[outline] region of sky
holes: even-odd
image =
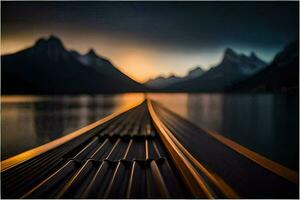
[[[273,58],[285,45],[299,37],[299,3],[295,1],[277,2],[222,2],[218,1],[212,2],[121,2],[106,1],[102,2],[73,2],[69,1],[61,2],[1,2],[1,55],[15,52],[33,45],[37,39],[51,35],[55,35],[62,40],[67,49],[75,49],[84,55],[91,47],[100,55],[110,59],[113,64],[130,77],[137,81],[142,82],[159,75],[175,74],[181,76],[185,75],[188,71],[198,65],[207,70],[221,61],[224,50],[228,47],[233,49],[239,53],[249,54],[253,51],[265,61],[270,62]]]

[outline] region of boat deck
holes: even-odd
[[[188,153],[192,155],[197,160],[196,165],[200,165],[208,171],[207,174],[210,173],[215,176],[217,182],[225,182],[239,197],[248,198],[295,198],[299,197],[299,175],[295,172],[256,153],[226,138],[219,134],[206,130],[200,128],[160,105],[154,102],[153,106],[160,120],[174,136],[179,143],[183,145]],[[201,173],[206,170],[199,170],[199,173]]]
[[[247,150],[242,147],[214,134],[199,128],[156,103],[148,100],[132,108],[101,120],[70,135],[1,162],[2,190],[2,198],[239,198],[297,198],[299,194],[298,174],[280,165]]]
[[[180,179],[151,122],[145,101],[143,104],[130,110],[97,128],[98,130],[93,133],[89,136],[85,136],[75,144],[72,140],[67,144],[44,154],[25,163],[11,169],[2,174],[3,197],[8,198],[121,198],[182,198],[189,197],[189,193]]]

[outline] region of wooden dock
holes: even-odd
[[[299,192],[298,173],[276,163],[216,133],[202,129],[168,110],[158,103],[148,99],[138,104],[115,113],[68,135],[41,146],[25,152],[1,162],[2,198],[299,198]]]

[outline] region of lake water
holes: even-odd
[[[191,121],[198,126],[215,131],[252,150],[268,158],[298,171],[299,157],[299,97],[295,95],[261,94],[178,94],[158,94],[151,97],[160,102],[166,107],[177,113],[183,117]]]
[[[2,96],[1,103],[1,158],[2,160],[55,139],[65,135],[100,119],[124,107],[135,104],[135,103],[144,99],[143,94],[124,94],[122,95],[98,95],[90,96],[86,95],[76,96]]]
[[[295,96],[268,94],[243,95],[233,94],[150,94],[149,97],[158,101],[168,108],[201,127],[215,131],[273,160],[293,169],[298,169],[299,147],[299,121],[298,114],[299,110],[298,106],[299,98]],[[95,121],[125,106],[133,104],[143,99],[143,94],[121,94],[123,95],[65,96],[3,96],[1,106],[2,106],[1,125],[2,160],[26,150],[40,145],[67,134]]]

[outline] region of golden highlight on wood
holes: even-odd
[[[299,174],[296,172],[265,157],[229,139],[216,132],[205,129],[203,129],[204,131],[217,140],[232,149],[258,164],[265,168],[282,177],[294,183],[298,184],[299,182]]]
[[[213,191],[209,187],[203,179],[198,173],[194,166],[197,166],[216,186],[226,197],[231,198],[238,198],[238,196],[234,190],[228,185],[219,177],[214,175],[210,172],[196,159],[186,150],[184,146],[179,143],[179,142],[172,134],[164,125],[159,119],[154,110],[150,99],[147,101],[150,114],[153,120],[154,124],[158,131],[164,144],[174,160],[175,163],[180,167],[179,171],[180,171],[190,189],[196,197],[203,198],[203,197],[208,198],[214,198],[216,197]]]
[[[48,143],[37,147],[14,156],[3,161],[1,161],[1,172],[3,172],[17,165],[37,156],[45,152],[55,148],[79,136],[110,120],[115,117],[139,105],[144,101],[139,101],[139,102],[129,106],[127,106],[95,122],[80,129]]]

